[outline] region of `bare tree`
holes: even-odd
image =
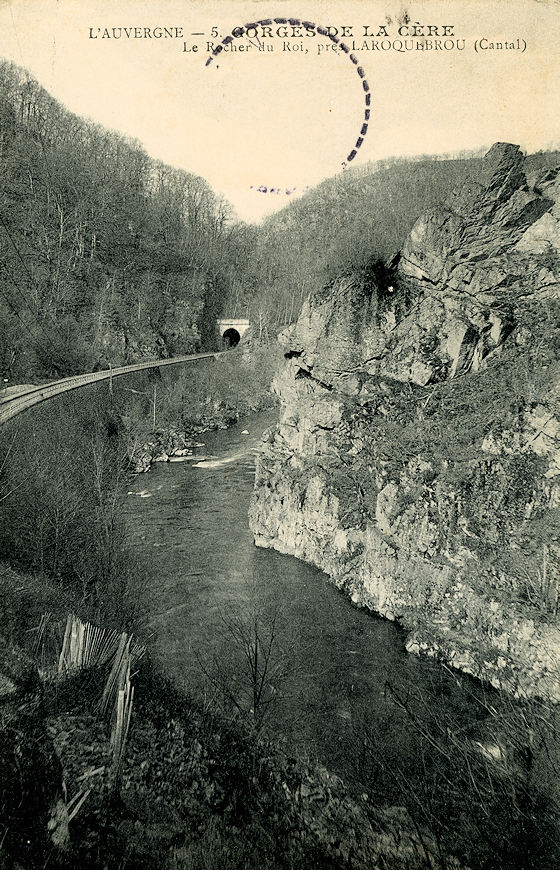
[[[291,669],[289,650],[283,641],[278,610],[276,607],[271,614],[265,614],[255,609],[246,618],[239,614],[231,616],[221,615],[220,620],[224,630],[224,649],[213,654],[209,664],[198,657],[199,664],[208,682],[224,707],[252,720],[257,731],[261,730],[271,716],[280,699]]]

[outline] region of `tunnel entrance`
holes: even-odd
[[[235,318],[221,318],[216,321],[218,335],[217,338],[221,347],[225,349],[230,349],[235,347],[240,343],[241,339],[250,327],[250,323],[249,319]]]
[[[222,339],[223,343],[226,347],[231,348],[236,347],[239,343],[241,337],[239,332],[235,328],[231,327],[226,329],[222,335]]]

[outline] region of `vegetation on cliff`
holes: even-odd
[[[534,806],[529,815],[546,819],[539,857],[527,853],[509,832],[493,855],[465,851],[465,863],[481,866],[554,866],[559,857],[558,722],[560,643],[558,526],[559,420],[559,170],[546,169],[528,182],[527,167],[516,145],[495,144],[468,182],[442,204],[419,218],[397,256],[372,268],[346,273],[313,290],[296,324],[283,334],[286,361],[274,384],[281,400],[280,422],[260,457],[250,520],[258,544],[293,554],[322,568],[357,603],[398,621],[409,631],[407,649],[435,657],[522,699],[513,709],[519,718],[514,743],[525,781],[525,797],[509,806]],[[413,785],[404,800],[425,808],[435,794],[450,802],[430,820],[445,842],[454,835],[458,850],[469,840],[463,821],[486,834],[498,816],[477,772],[468,785],[458,767],[420,800]],[[456,730],[444,726],[440,737],[451,740],[453,750],[441,743],[423,715],[416,714],[407,696],[399,700],[410,712],[412,726],[424,730],[431,748],[454,766],[463,752]],[[450,831],[440,820],[453,818],[456,806],[450,782],[463,782],[462,790],[489,813],[482,824],[465,810]],[[497,730],[491,747],[478,740],[487,761],[492,757],[507,765],[508,752]],[[462,756],[470,774],[478,768],[468,756]],[[495,723],[492,700],[486,725]]]
[[[429,648],[430,625],[458,666],[479,674],[477,660],[486,677],[517,692],[557,697],[558,616],[557,483],[559,336],[557,225],[558,170],[545,170],[530,188],[519,149],[502,144],[493,147],[479,168],[479,181],[472,179],[441,207],[420,218],[398,256],[383,268],[345,276],[312,293],[297,324],[284,337],[288,360],[276,383],[284,402],[279,429],[263,457],[252,516],[258,540],[315,560],[358,600],[420,631]],[[324,533],[329,529],[332,539],[327,545],[311,516],[319,509]],[[540,642],[522,642],[531,625],[542,634]],[[290,466],[281,461],[285,450],[291,454]],[[469,654],[469,635],[477,640]]]

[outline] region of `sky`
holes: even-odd
[[[153,0],[149,3],[118,0],[0,0],[0,56],[26,67],[50,93],[72,111],[139,140],[151,156],[205,177],[217,192],[227,196],[242,220],[258,221],[327,177],[343,172],[365,122],[365,80],[371,101],[367,130],[351,166],[392,156],[452,152],[489,146],[496,141],[513,141],[529,151],[560,146],[560,3],[555,0],[491,0],[406,3],[380,0],[306,2],[301,0],[202,3],[185,0]],[[271,33],[259,31],[232,37],[233,50],[223,51],[207,66],[209,42],[215,46],[235,28],[255,21],[292,17],[326,27],[352,51],[361,72],[337,43],[313,29],[312,35],[273,23]],[[154,38],[163,27],[173,35]]]

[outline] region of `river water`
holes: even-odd
[[[292,557],[256,548],[246,519],[254,478],[254,463],[262,432],[274,421],[275,412],[258,415],[225,431],[207,434],[195,460],[160,464],[134,479],[127,500],[127,514],[134,543],[153,580],[146,604],[144,635],[151,634],[152,648],[166,671],[182,689],[209,700],[227,696],[247,711],[254,705],[245,644],[259,634],[262,652],[270,645],[267,677],[259,711],[267,711],[266,724],[292,750],[328,766],[361,790],[376,791],[379,770],[397,754],[405,769],[416,770],[425,737],[421,733],[429,719],[431,728],[468,727],[479,717],[480,704],[473,696],[473,682],[459,678],[434,663],[407,655],[404,649],[404,632],[395,624],[352,606],[322,572]]]

